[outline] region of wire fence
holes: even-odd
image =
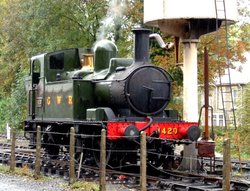
[[[41,164],[41,148],[47,152],[46,156],[51,159],[58,159],[62,156],[64,161],[69,161],[68,168],[69,166],[69,183],[73,183],[80,176],[80,172],[84,170],[81,165],[86,164],[86,165],[96,163],[100,168],[100,186],[101,190],[105,190],[105,180],[101,178],[106,175],[104,174],[106,167],[114,169],[122,169],[127,167],[138,166],[145,169],[140,176],[142,180],[140,182],[140,189],[145,191],[146,172],[145,168],[149,167],[159,170],[165,174],[171,175],[167,168],[166,161],[170,162],[172,166],[176,170],[181,170],[183,161],[186,161],[188,167],[195,166],[190,169],[190,172],[195,170],[203,173],[213,171],[217,168],[221,168],[221,172],[227,166],[231,170],[231,159],[230,150],[236,145],[224,142],[216,146],[218,146],[224,149],[223,153],[219,154],[219,157],[224,156],[221,167],[216,166],[215,159],[218,159],[217,154],[211,157],[206,157],[195,155],[191,156],[183,154],[181,146],[174,147],[173,140],[160,139],[155,137],[148,137],[144,139],[146,140],[143,144],[142,137],[144,135],[136,136],[121,137],[123,139],[129,140],[134,143],[130,145],[126,145],[129,141],[123,144],[119,137],[106,137],[106,132],[101,136],[101,132],[93,134],[87,134],[79,133],[75,134],[74,128],[71,128],[71,131],[63,133],[59,132],[54,132],[42,131],[38,129],[37,131],[31,131],[27,132],[32,136],[29,136],[30,140],[29,146],[36,148],[36,162],[35,166],[34,177],[37,178],[40,176]],[[169,150],[166,152],[162,152],[161,149],[156,147],[157,145],[150,148],[150,144],[160,143],[165,143],[165,144]],[[13,172],[15,165],[15,153],[13,150],[11,156],[10,168]],[[16,143],[16,133],[12,133],[11,144],[14,150]],[[236,175],[231,171],[222,173],[230,174],[228,177]],[[200,142],[192,142],[195,148]],[[104,137],[106,146],[103,151],[103,141]],[[114,141],[109,140],[118,140],[119,144],[114,145]],[[181,142],[191,143],[188,139]],[[23,137],[21,135],[22,132],[18,132],[19,137]],[[146,152],[145,156],[143,156],[142,152]],[[73,142],[70,140],[74,139]]]

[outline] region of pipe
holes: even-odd
[[[174,40],[175,44],[174,42],[175,48],[175,62],[178,63],[179,61],[179,39],[181,38],[177,37],[174,37]]]
[[[152,117],[148,116],[147,115],[147,119],[149,119],[149,120],[148,124],[141,129],[140,132],[144,131],[151,126],[151,125],[153,121]]]
[[[152,33],[154,34],[150,34],[149,37],[151,38],[155,38],[155,39],[158,43],[160,47],[165,49],[167,45],[166,45],[161,36],[157,33]]]
[[[203,139],[204,139],[208,140],[209,138],[208,120],[208,116],[209,100],[209,81],[208,77],[209,73],[208,68],[208,54],[206,46],[204,49],[204,95],[205,107],[204,105],[205,109],[205,128],[204,135]]]
[[[149,37],[150,38],[154,38],[158,43],[161,48],[166,49],[167,49],[167,50],[172,48],[173,46],[174,48],[174,43],[170,42],[169,43],[165,43],[162,38],[158,33],[152,33],[154,34],[150,34]]]

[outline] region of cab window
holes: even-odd
[[[41,67],[40,61],[38,60],[34,60],[32,64],[32,78],[33,84],[38,84],[40,79]]]
[[[49,58],[49,68],[52,69],[59,70],[57,69],[62,70],[64,67],[64,53],[58,53],[60,54],[51,55]]]

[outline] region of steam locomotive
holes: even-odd
[[[134,58],[117,58],[117,46],[111,41],[103,40],[96,43],[93,49],[74,48],[38,55],[31,58],[30,73],[26,80],[28,117],[25,123],[25,131],[30,140],[30,145],[35,145],[36,139],[36,129],[40,125],[42,134],[42,145],[51,157],[58,155],[61,145],[69,145],[70,128],[74,126],[76,134],[76,156],[83,152],[84,161],[94,161],[98,163],[101,130],[106,128],[107,136],[107,161],[113,167],[128,163],[137,164],[138,152],[129,151],[139,149],[138,138],[140,132],[145,131],[147,136],[148,162],[156,166],[165,164],[171,165],[173,161],[174,143],[183,140],[196,141],[201,134],[197,122],[184,122],[177,118],[174,111],[165,109],[171,99],[171,86],[172,78],[168,72],[150,63],[149,58],[149,38],[150,30],[141,28],[133,29],[134,37]]]

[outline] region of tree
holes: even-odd
[[[250,137],[249,139],[250,133],[250,117],[249,119],[250,111],[250,106],[249,108],[250,100],[250,83],[248,83],[244,89],[244,91],[242,99],[237,103],[237,107],[236,114],[238,123],[238,127],[240,135],[240,139],[241,151],[242,154],[248,154],[249,157],[249,152],[250,146],[249,148],[250,142]]]
[[[7,107],[12,108],[10,101],[10,97],[12,103],[18,103],[17,108],[23,108],[22,103],[18,100],[24,100],[15,93],[21,90],[21,81],[25,81],[23,72],[28,71],[29,63],[29,58],[34,55],[59,49],[74,47],[87,47],[91,48],[98,39],[98,35],[102,27],[103,21],[109,16],[114,14],[116,10],[111,8],[115,2],[116,6],[123,9],[119,14],[119,17],[113,17],[113,27],[109,29],[109,33],[104,37],[115,41],[118,45],[120,56],[129,55],[132,39],[127,36],[131,35],[130,30],[135,23],[141,21],[142,7],[141,2],[132,0],[121,0],[124,6],[120,6],[115,0],[111,1],[103,0],[67,0],[63,1],[57,0],[44,0],[46,1],[32,0],[23,1],[21,0],[12,0],[6,1],[2,0],[0,4],[0,78],[1,82],[0,87],[1,91],[0,96],[0,102]],[[0,115],[7,119],[9,113],[2,111]]]
[[[140,22],[142,15],[141,10],[142,5],[140,1],[126,0],[120,0],[124,3],[121,6],[117,1],[97,0],[75,0],[71,1],[49,0],[42,1],[36,0],[29,0],[25,1],[19,0],[11,0],[2,5],[0,28],[1,26],[1,39],[2,45],[0,48],[1,55],[0,59],[1,77],[2,84],[0,84],[0,89],[4,90],[4,94],[8,94],[12,91],[10,88],[15,79],[15,74],[20,66],[24,69],[28,67],[28,59],[32,56],[40,53],[53,51],[58,49],[74,47],[87,47],[91,48],[98,39],[98,36],[107,26],[109,31],[104,37],[113,40],[117,43],[120,50],[120,56],[128,55],[131,46],[130,30],[136,22]],[[105,25],[105,20],[112,16],[112,27]],[[115,9],[110,7],[116,5]],[[117,13],[116,7],[119,10]]]

